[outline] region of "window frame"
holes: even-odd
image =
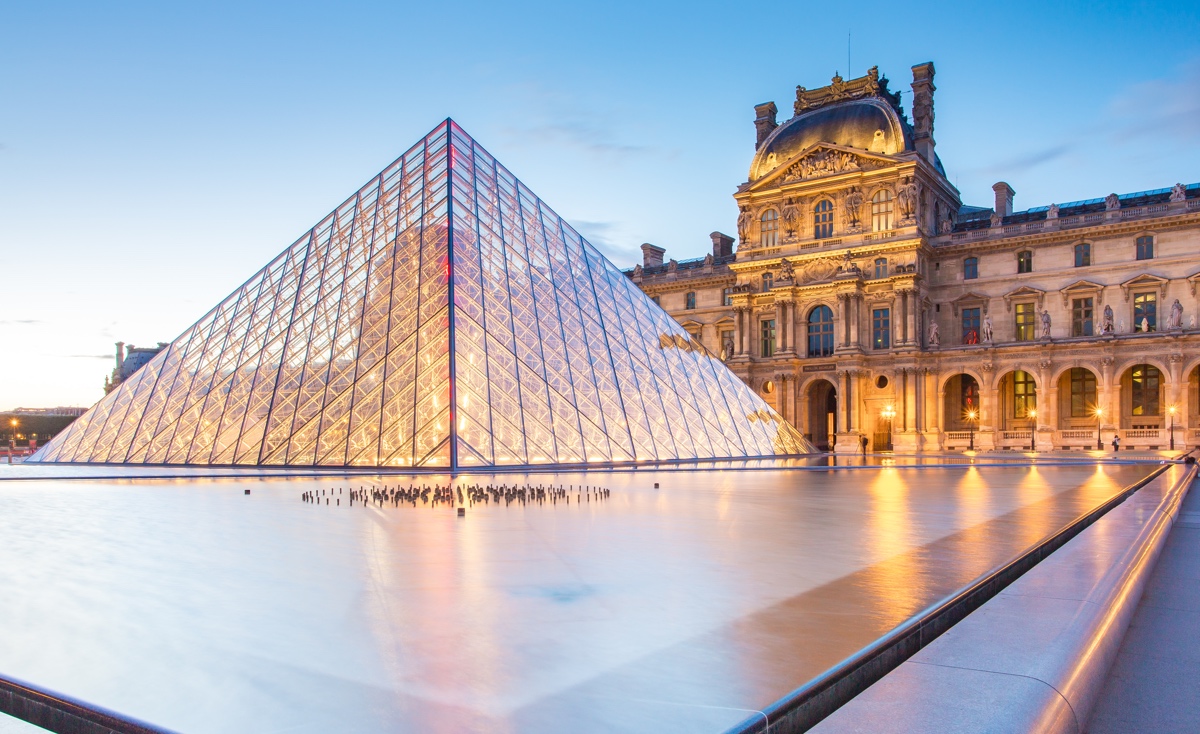
[[[1150,260],[1154,259],[1155,239],[1154,235],[1143,235],[1136,238],[1135,243],[1135,253],[1137,261]]]
[[[871,197],[872,232],[889,231],[892,227],[894,200],[891,191],[885,188],[878,191]]]
[[[1032,250],[1022,250],[1017,253],[1017,274],[1024,274],[1033,272],[1033,255]]]
[[[871,342],[873,350],[883,350],[891,348],[891,322],[890,307],[872,308],[872,340]]]
[[[689,291],[685,293],[685,310],[696,310],[696,291]]]
[[[963,280],[969,280],[978,279],[979,275],[979,258],[976,256],[970,256],[963,259]]]
[[[775,320],[771,318],[769,319],[760,319],[760,329],[761,349],[760,353],[763,358],[769,358],[775,356]]]
[[[834,339],[835,331],[833,310],[825,304],[820,304],[811,309],[806,320],[807,332],[808,357],[825,357],[832,356],[835,348]],[[823,316],[826,312],[830,318],[814,321],[814,317],[820,312]]]
[[[1162,385],[1162,372],[1154,365],[1144,363],[1133,366],[1130,370],[1131,417],[1161,417],[1162,413],[1161,397]]]
[[[1014,370],[1012,377],[1012,392],[1013,400],[1012,404],[1013,418],[1017,420],[1029,419],[1030,410],[1036,411],[1036,382],[1031,374],[1023,370]],[[1024,375],[1023,380],[1017,378]]]
[[[1092,265],[1091,247],[1091,243],[1083,242],[1074,245],[1074,267],[1088,267]]]
[[[1070,370],[1069,382],[1071,387],[1069,396],[1070,404],[1069,410],[1071,418],[1086,418],[1094,416],[1094,409],[1097,404],[1097,382],[1095,373],[1085,368],[1075,367]]]
[[[1071,306],[1071,336],[1076,337],[1087,337],[1094,336],[1095,312],[1095,299],[1091,296],[1081,296],[1072,299]]]
[[[876,258],[874,262],[874,278],[879,279],[888,277],[888,258]]]
[[[734,292],[734,287],[725,287],[722,291],[722,306],[732,306],[732,296]]]
[[[833,237],[834,231],[834,218],[833,214],[834,210],[833,202],[827,198],[823,198],[814,204],[813,211],[813,235],[814,239],[825,239]]]
[[[778,213],[773,207],[765,210],[761,215],[759,220],[760,232],[760,247],[774,247],[778,245],[778,230],[779,220]]]
[[[1157,299],[1158,293],[1155,289],[1131,293],[1133,321],[1133,333],[1149,333],[1158,331],[1157,324]],[[1148,321],[1149,332],[1141,332],[1141,316],[1146,316]],[[1145,306],[1146,302],[1150,304],[1150,308],[1148,314]],[[1142,313],[1139,317],[1139,309]]]
[[[961,329],[960,338],[962,344],[973,345],[979,343],[982,320],[982,308],[979,306],[974,306],[960,309],[960,321]],[[969,328],[972,313],[973,315],[974,330]]]
[[[1038,332],[1038,317],[1037,304],[1032,301],[1028,301],[1013,304],[1015,341],[1024,342],[1036,341]],[[1029,315],[1028,321],[1023,320],[1024,315]]]

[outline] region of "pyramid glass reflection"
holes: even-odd
[[[449,119],[377,176],[28,461],[145,464],[432,467],[521,466],[752,457],[812,452],[812,446],[586,241]]]

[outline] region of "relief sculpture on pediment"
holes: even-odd
[[[842,173],[847,171],[866,170],[880,167],[879,163],[844,151],[834,150],[819,150],[803,157],[788,168],[783,177],[783,181],[786,182]]]

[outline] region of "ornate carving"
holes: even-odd
[[[1175,363],[1180,363],[1184,360],[1184,355],[1179,353],[1173,353],[1169,355],[1169,362],[1174,364]]]
[[[914,181],[912,177],[905,177],[898,188],[896,198],[898,211],[903,219],[910,219],[913,217],[918,204],[920,191],[919,184]]]
[[[1106,211],[1114,211],[1120,209],[1120,202],[1118,197],[1115,193],[1111,193],[1105,197],[1105,207]]]
[[[943,235],[950,234],[953,228],[953,224],[950,219],[947,218],[942,220],[939,224],[939,233]]]
[[[928,346],[935,347],[940,346],[940,340],[939,327],[936,321],[930,321],[927,340]]]
[[[737,227],[740,241],[743,246],[747,246],[749,239],[749,232],[753,217],[748,207],[742,205],[737,221]]]
[[[1056,204],[1052,203],[1049,207],[1047,211],[1047,219],[1057,219],[1059,216],[1060,207]]]
[[[860,226],[861,220],[861,209],[864,199],[863,195],[857,187],[852,187],[845,196],[844,203],[844,209],[846,222],[849,229],[854,230]]]
[[[1046,370],[1050,368],[1053,363],[1051,359],[1047,357],[1043,357],[1038,362],[1038,367],[1042,370]]]
[[[991,314],[985,314],[982,327],[982,341],[986,343],[991,343],[993,340],[993,324]]]
[[[980,368],[983,372],[988,373],[993,372],[995,365],[990,361],[986,361],[980,364]]]
[[[783,228],[786,236],[794,236],[802,224],[802,215],[796,199],[788,198],[781,210],[781,217],[783,221]]]
[[[786,258],[781,261],[778,277],[778,281],[793,281],[795,276],[794,273],[794,266]]]
[[[1168,330],[1181,330],[1183,327],[1183,309],[1179,300],[1175,299],[1171,307],[1167,321],[1166,326]]]
[[[1048,340],[1051,338],[1051,317],[1050,313],[1047,309],[1042,311],[1041,316],[1041,339]]]
[[[877,66],[868,70],[866,76],[846,81],[837,72],[832,78],[829,86],[811,90],[797,85],[794,113],[799,114],[809,109],[813,109],[841,100],[875,96],[883,96],[898,105],[898,94],[888,93],[886,79],[880,80]]]
[[[1186,190],[1183,184],[1178,183],[1172,187],[1169,202],[1181,202],[1186,200]]]
[[[677,273],[678,263],[676,259],[673,258],[668,261],[667,270],[667,274],[673,274]]]
[[[791,165],[783,175],[783,182],[787,182],[840,173],[848,171],[867,170],[882,167],[880,163],[848,152],[832,149],[821,149],[803,157]]]
[[[1106,305],[1104,309],[1101,327],[1101,334],[1112,334],[1114,331],[1114,317],[1111,305]]]

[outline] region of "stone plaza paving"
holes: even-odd
[[[181,478],[2,481],[35,473],[18,466],[0,476],[0,673],[180,732],[491,732],[724,731],[1150,473],[1154,463],[1064,463],[1042,466],[873,466],[855,470],[643,471],[458,477],[454,484],[602,486],[612,492],[603,502],[472,505],[461,518],[448,506],[348,505],[349,488],[447,483],[446,477]],[[301,502],[302,492],[340,489],[341,505]]]

